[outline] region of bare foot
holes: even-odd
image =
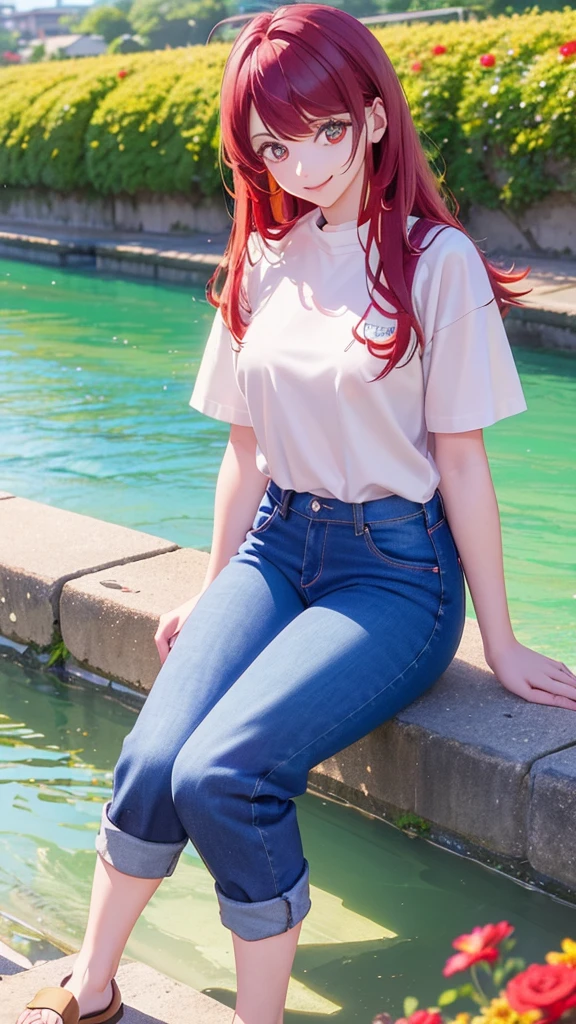
[[[101,1012],[107,1008],[113,997],[111,982],[103,992],[77,992],[72,979],[68,980],[65,988],[75,994],[79,1002],[81,1016]],[[25,1009],[15,1024],[63,1024],[61,1015],[51,1010]]]

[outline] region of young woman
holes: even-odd
[[[213,544],[202,593],[161,618],[155,638],[163,666],[124,748],[115,772],[113,800],[104,808],[87,933],[71,977],[34,998],[18,1024],[111,1020],[116,1018],[121,996],[113,979],[126,941],[141,911],[190,839],[214,878],[222,923],[232,931],[237,971],[237,1024],[280,1024],[301,922],[310,909],[309,866],[302,849],[293,797],[306,791],[308,770],[371,731],[429,689],[451,662],[461,639],[465,611],[464,568],[476,610],[487,662],[502,685],[525,700],[576,709],[576,678],[566,665],[521,645],[513,634],[506,602],[498,509],[483,442],[482,428],[527,408],[500,315],[514,299],[511,289],[525,274],[507,274],[490,265],[443,202],[423,155],[401,86],[379,41],[356,19],[328,6],[297,4],[255,16],[233,45],[222,85],[221,120],[224,158],[234,173],[235,216],[227,252],[207,291],[217,312],[189,404],[232,425],[216,487]]]

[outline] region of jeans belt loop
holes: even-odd
[[[282,489],[281,503],[280,512],[281,517],[285,520],[287,516],[290,500],[295,491],[290,489]]]
[[[353,503],[353,511],[355,531],[355,535],[357,536],[362,534],[364,530],[364,510],[363,503]]]

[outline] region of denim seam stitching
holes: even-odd
[[[280,507],[277,503],[273,509],[266,520],[258,528],[249,530],[249,535],[257,535],[261,533],[265,532],[269,525],[270,525],[277,514]]]
[[[430,528],[429,527],[427,532],[428,532],[430,536],[434,531],[446,521],[445,518],[441,518],[438,522],[431,527]]]
[[[307,550],[309,537],[311,530],[313,519],[309,518],[308,527],[306,534],[304,549],[302,560],[302,568],[300,574],[300,587],[301,591],[304,591],[304,595],[309,605],[309,598],[302,584],[303,571],[306,561]]]
[[[253,802],[264,781],[280,767],[288,763],[304,751],[308,747],[329,735],[333,731],[362,709],[391,686],[419,660],[430,645],[437,631],[441,614],[443,610],[444,592],[441,567],[440,569],[441,594],[434,627],[426,643],[410,664],[379,691],[343,719],[334,725],[322,735],[317,737],[295,752],[288,758],[274,766],[271,770],[257,780],[254,790],[250,799]]]
[[[274,888],[276,891],[278,888],[277,881],[268,850],[263,834],[263,832],[256,820],[256,810],[257,806],[255,802],[252,802],[252,823],[258,832],[267,858],[272,876]]]
[[[315,578],[306,584],[302,583],[302,577],[301,580],[301,587],[303,590],[310,586],[318,580],[321,575],[323,570],[325,550],[329,524],[327,523],[324,533],[324,537],[322,550],[321,557],[320,568]]]

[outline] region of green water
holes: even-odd
[[[0,440],[0,488],[15,494],[155,533],[183,545],[207,548],[211,542],[214,485],[230,427],[190,409],[188,402],[213,313],[200,289],[114,280],[91,274],[0,260],[0,400],[3,412]],[[576,358],[571,354],[513,349],[529,407],[526,413],[503,420],[484,432],[501,513],[506,579],[513,627],[521,641],[576,668],[576,443]],[[475,614],[469,597],[468,615]]]
[[[312,909],[304,921],[288,994],[286,1024],[328,1019],[369,1024],[376,1013],[385,1011],[399,1017],[405,995],[415,995],[423,1006],[434,1005],[441,991],[466,978],[442,979],[441,970],[452,949],[451,940],[475,926],[506,919],[515,926],[518,943],[515,953],[537,963],[566,936],[576,937],[576,910],[418,838],[412,839],[391,826],[309,792],[295,799],[303,842],[310,869]],[[33,960],[50,956],[46,939],[70,951],[78,947],[85,921],[95,854],[93,844],[102,805],[110,793],[111,775],[123,738],[134,721],[135,710],[93,688],[67,685],[45,672],[27,670],[0,655],[0,936]],[[126,952],[233,1007],[235,983],[232,934],[221,925],[212,878],[190,844],[172,878],[165,880],[137,925]],[[454,1009],[472,1009],[472,1004],[462,1000]],[[14,917],[29,926],[14,925]]]

